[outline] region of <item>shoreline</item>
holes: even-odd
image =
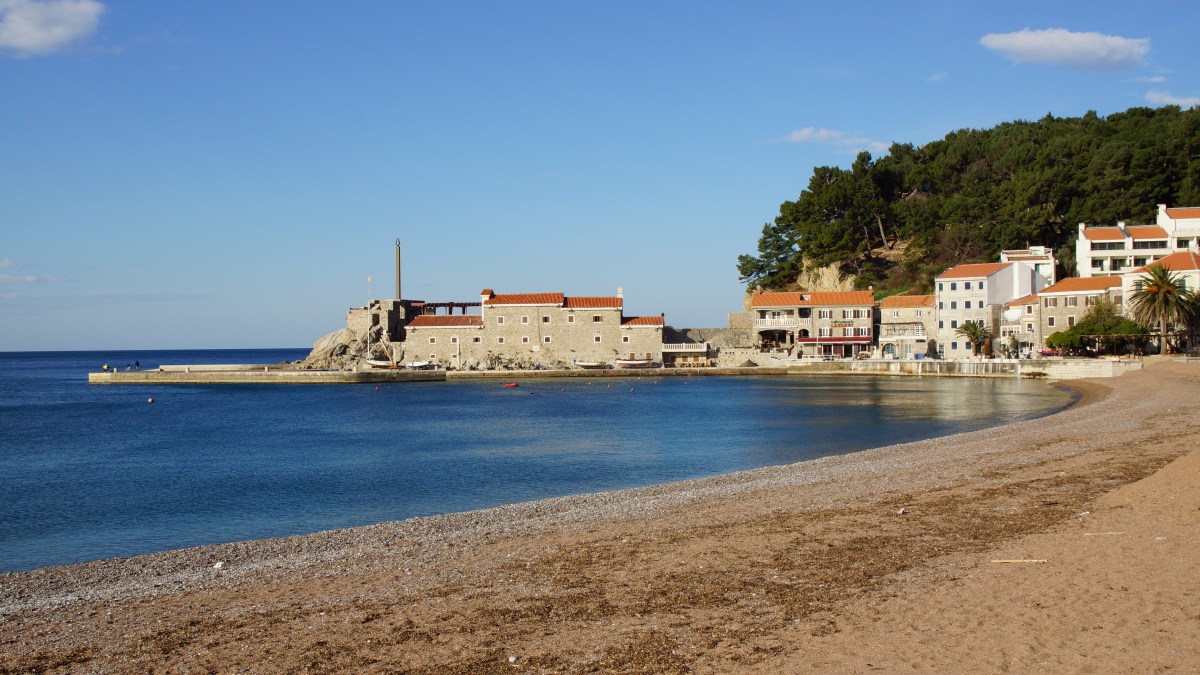
[[[942,561],[1067,522],[1097,495],[1114,489],[1112,474],[1126,484],[1149,474],[1181,454],[1176,442],[1195,431],[1191,422],[1162,431],[1148,426],[1153,403],[1146,395],[1167,375],[1172,404],[1194,390],[1200,368],[1170,362],[1114,380],[1059,383],[1080,392],[1074,404],[1051,415],[981,430],[786,465],[615,492],[580,495],[293,537],[200,547],[0,576],[0,634],[21,643],[17,662],[30,669],[53,662],[94,669],[102,656],[132,665],[167,662],[177,667],[248,662],[231,645],[254,637],[260,649],[284,659],[277,645],[308,635],[291,620],[322,626],[320,641],[337,646],[331,669],[353,669],[367,653],[390,668],[435,669],[455,664],[498,665],[509,651],[521,651],[523,661],[550,670],[584,671],[595,659],[623,667],[656,662],[710,673],[784,654],[789,648],[771,646],[797,626],[814,631],[857,599],[933,574]],[[215,644],[200,651],[160,652],[147,645],[167,636]],[[37,630],[70,616],[75,627],[57,636],[28,641]],[[197,633],[185,626],[202,612],[242,622],[209,626]],[[784,572],[795,576],[833,574],[821,584],[778,583]],[[115,626],[87,617],[106,608],[123,612]],[[719,640],[693,644],[689,634],[722,634],[730,625],[737,629]],[[686,573],[681,566],[702,560],[712,573]],[[390,648],[381,653],[361,642],[370,633]],[[911,527],[934,527],[924,538],[903,534]],[[954,521],[971,513],[971,538]],[[351,621],[356,630],[347,634],[328,616]],[[821,540],[845,557],[827,558]],[[989,506],[1000,499],[1033,506]],[[911,519],[894,517],[898,507],[917,515]],[[1112,448],[1136,448],[1137,452],[1112,455]],[[434,622],[445,611],[458,618]]]

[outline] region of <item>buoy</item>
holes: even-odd
[[[152,404],[153,402],[154,404],[154,399],[151,397],[150,399],[149,397],[147,402]]]
[[[610,384],[606,386],[608,387],[607,388],[611,389],[611,384]]]
[[[563,392],[565,392],[565,388],[564,388],[560,390]]]
[[[632,386],[630,390],[631,393],[634,392],[634,388]]]

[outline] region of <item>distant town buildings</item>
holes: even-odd
[[[1200,207],[1175,208],[1159,204],[1156,225],[1131,225],[1119,221],[1116,226],[1090,226],[1080,222],[1076,250],[1077,270],[1080,277],[1121,275],[1134,268],[1141,268],[1176,252],[1187,251],[1196,252],[1200,246]]]
[[[881,356],[888,358],[897,358],[906,359],[924,356],[927,352],[928,342],[936,333],[937,316],[935,295],[895,295],[884,298],[880,304],[880,324],[878,338]]]
[[[757,343],[765,348],[797,358],[809,356],[853,357],[862,352],[871,352],[874,342],[875,309],[874,291],[813,292],[755,292],[751,299],[751,310],[754,314],[754,333]]]
[[[967,321],[983,324],[992,335],[1001,335],[1001,320],[1004,309],[1012,301],[1036,292],[1048,285],[1048,280],[1036,272],[1032,266],[1023,262],[999,262],[1000,263],[965,264],[952,267],[935,278],[935,290],[938,314],[937,345],[942,357],[952,359],[971,355],[974,347],[969,341],[956,331]]]

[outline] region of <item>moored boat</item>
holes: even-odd
[[[581,368],[588,369],[603,369],[608,367],[608,364],[601,362],[584,362],[576,361],[575,365]]]
[[[641,369],[653,367],[654,363],[652,359],[617,359],[615,363],[616,368],[627,369]]]
[[[404,364],[406,369],[422,370],[426,370],[431,369],[435,366],[431,362],[425,361],[417,361],[413,362],[408,362]]]

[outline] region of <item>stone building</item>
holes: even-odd
[[[1099,299],[1104,298],[1115,303],[1119,308],[1123,302],[1122,281],[1121,277],[1075,277],[1063,280],[1040,291],[1037,295],[1038,316],[1038,348],[1045,348],[1045,339],[1057,332],[1065,331],[1074,326]]]
[[[850,357],[863,352],[870,352],[874,338],[874,291],[810,292],[755,292],[750,303],[754,318],[755,343],[760,349],[794,357],[811,356]]]
[[[929,341],[935,335],[936,315],[936,295],[896,295],[885,298],[880,304],[880,315],[878,339],[881,357],[907,359],[922,356],[926,353]]]
[[[1045,344],[1041,336],[1039,302],[1037,293],[1011,301],[1007,305],[1002,316],[1000,336],[1003,345],[1008,346],[1011,337],[1016,337],[1018,353],[1024,357]]]
[[[616,296],[598,297],[567,296],[562,293],[499,294],[485,288],[481,294],[480,315],[421,315],[407,324],[404,351],[406,360],[425,360],[450,368],[477,368],[550,366],[567,367],[576,362],[596,362],[610,364],[617,359],[649,359],[662,362],[664,316],[629,317],[623,316],[623,294],[619,288]]]
[[[951,359],[972,356],[973,348],[969,341],[957,333],[957,329],[969,321],[984,324],[993,335],[1000,335],[1002,314],[1006,306],[1013,300],[1036,292],[1048,285],[1049,281],[1024,262],[1007,262],[958,265],[943,272],[935,280],[938,317],[937,342],[941,357]]]

